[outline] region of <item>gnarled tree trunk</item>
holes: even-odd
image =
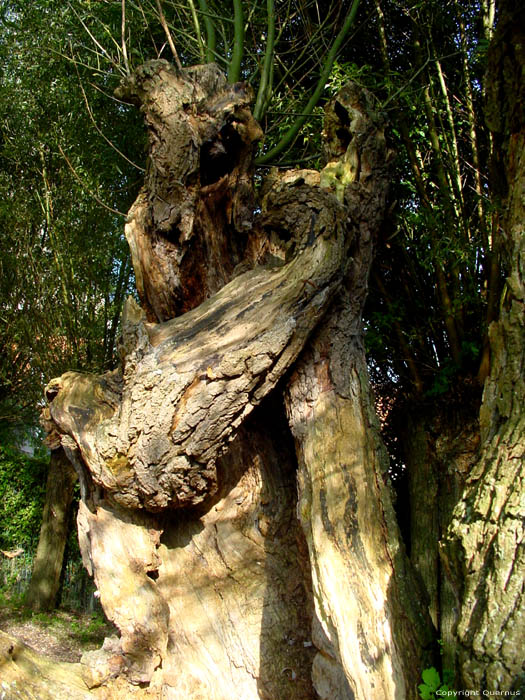
[[[248,87],[228,84],[214,65],[177,71],[164,61],[153,61],[136,71],[119,89],[119,96],[139,104],[150,132],[150,155],[144,188],[132,208],[126,225],[142,308],[129,299],[122,320],[121,369],[98,378],[69,372],[48,385],[48,427],[59,439],[79,475],[82,495],[78,530],[85,564],[94,577],[106,613],[122,634],[84,664],[87,683],[117,697],[123,683],[148,686],[149,697],[219,700],[267,698],[271,700],[415,698],[423,650],[431,644],[431,622],[422,608],[393,516],[386,464],[373,413],[362,343],[361,315],[375,235],[384,213],[389,159],[380,118],[368,93],[349,84],[327,108],[324,134],[327,165],[322,172],[303,170],[270,173],[257,199],[252,182],[252,155],[261,131],[250,113]]]

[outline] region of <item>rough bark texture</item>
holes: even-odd
[[[131,249],[138,293],[149,321],[166,321],[198,305],[230,280],[237,265],[253,255],[256,247],[253,225],[255,202],[252,183],[253,151],[262,133],[249,108],[252,93],[247,85],[239,83],[232,85],[214,64],[185,69],[181,75],[164,60],[149,62],[135,71],[116,91],[119,97],[140,106],[149,134],[149,157],[144,186],[129,213],[125,233]]]
[[[294,374],[289,403],[293,431],[298,443],[299,459],[299,514],[310,550],[316,616],[319,632],[315,640],[319,653],[314,662],[314,683],[321,699],[385,697],[399,699],[416,697],[415,686],[420,674],[422,649],[431,650],[432,638],[428,616],[421,595],[408,567],[393,510],[387,472],[387,461],[381,453],[366,376],[366,365],[357,363],[358,356],[349,367],[343,396],[330,377],[327,355],[322,352],[329,344],[326,337]],[[347,680],[344,690],[338,686],[341,664]]]
[[[97,378],[70,372],[48,385],[48,428],[60,441],[80,477],[82,497],[78,532],[85,564],[94,576],[104,609],[122,634],[84,662],[84,677],[98,697],[119,698],[125,686],[147,686],[148,698],[305,700],[316,698],[414,698],[422,648],[428,643],[430,625],[418,601],[394,519],[383,454],[373,416],[361,337],[361,317],[375,233],[384,214],[388,157],[381,119],[374,116],[371,96],[348,85],[328,107],[325,128],[327,166],[320,173],[309,169],[269,174],[256,207],[251,181],[252,151],[260,132],[248,109],[249,96],[244,85],[228,85],[213,65],[177,72],[164,61],[155,61],[139,69],[121,88],[119,95],[140,104],[150,131],[150,157],[145,186],[131,210],[127,228],[143,310],[129,300],[123,315],[120,369]],[[286,386],[288,426],[281,398]],[[299,504],[294,493],[298,458]]]
[[[418,405],[416,415],[408,415],[404,406],[399,421],[404,423],[398,427],[401,441],[404,445],[403,458],[406,466],[408,486],[408,504],[410,520],[410,559],[423,585],[428,598],[428,609],[441,643],[441,662],[444,670],[456,671],[456,646],[455,633],[457,600],[439,556],[439,542],[446,532],[450,524],[454,508],[462,496],[465,482],[477,460],[479,447],[478,392],[474,387],[464,386],[458,391],[426,405]]]
[[[302,182],[296,173],[276,193],[277,202],[292,187],[295,207],[289,223],[302,238],[297,255],[287,265],[246,271],[197,308],[162,324],[147,324],[132,299],[127,302],[123,322],[123,372],[98,377],[69,373],[47,386],[53,420],[74,439],[82,459],[89,467],[89,478],[123,506],[157,511],[167,507],[182,507],[199,503],[216,488],[216,459],[247,415],[276,384],[297,356],[341,282],[346,241],[340,208],[333,205],[330,193]],[[268,194],[266,203],[273,202]]]
[[[523,642],[525,635],[524,586],[525,556],[524,530],[525,442],[525,315],[524,311],[525,295],[525,124],[524,105],[525,31],[523,10],[518,2],[501,3],[499,21],[490,52],[487,84],[489,101],[488,122],[495,135],[502,168],[499,173],[504,210],[504,224],[500,243],[507,272],[506,286],[501,303],[500,318],[490,327],[491,369],[485,387],[480,419],[482,456],[468,479],[465,494],[454,512],[454,518],[443,548],[461,603],[457,628],[462,679],[465,688],[497,690],[525,689]]]
[[[327,131],[338,135],[330,144],[335,152],[342,131],[337,119],[342,105],[347,113],[354,136],[344,158],[359,165],[342,191],[343,201],[357,231],[343,289],[295,369],[288,386],[287,409],[298,452],[299,505],[297,510],[309,547],[315,605],[318,653],[313,666],[314,683],[320,698],[413,698],[419,674],[422,648],[431,648],[430,622],[406,560],[393,509],[388,477],[388,461],[381,442],[369,387],[363,343],[361,320],[373,250],[374,236],[382,220],[388,187],[388,155],[380,125],[370,120],[370,107],[364,94],[347,87],[338,96],[338,100],[327,113]],[[340,683],[340,667],[345,671],[346,683]]]
[[[51,453],[43,515],[38,545],[33,566],[32,575],[26,598],[27,605],[36,611],[42,611],[55,609],[60,583],[64,554],[68,533],[69,518],[77,476],[63,449],[59,446]]]

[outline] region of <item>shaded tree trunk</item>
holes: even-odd
[[[479,392],[475,387],[461,386],[457,393],[451,392],[446,396],[425,404],[419,403],[414,413],[407,415],[408,407],[404,405],[397,420],[398,435],[403,445],[403,458],[407,473],[407,494],[402,496],[403,500],[401,507],[409,509],[410,559],[422,583],[428,599],[428,609],[441,643],[441,668],[453,674],[456,670],[456,650],[455,631],[457,602],[453,589],[440,560],[439,543],[450,524],[454,508],[462,496],[465,482],[478,458],[479,440]]]
[[[117,697],[122,684],[145,685],[152,697],[221,700],[261,698],[291,700],[386,697],[413,698],[426,648],[431,646],[431,625],[401,543],[392,507],[385,457],[373,413],[363,351],[361,317],[376,232],[384,214],[390,157],[371,95],[349,84],[327,108],[324,134],[327,165],[322,172],[303,170],[270,173],[257,200],[252,183],[252,156],[260,131],[249,110],[250,93],[244,84],[229,85],[214,65],[177,71],[164,61],[152,61],[135,72],[119,89],[119,96],[141,105],[150,134],[150,156],[145,185],[132,208],[126,225],[142,308],[129,299],[123,313],[120,370],[98,377],[67,373],[47,386],[50,431],[61,443],[80,477],[79,539],[85,565],[94,577],[104,609],[122,635],[84,661],[85,682]]]
[[[525,511],[523,500],[525,432],[525,378],[522,370],[525,365],[525,278],[523,264],[525,257],[525,124],[524,111],[525,24],[523,10],[519,2],[500,2],[498,25],[490,48],[487,78],[487,120],[495,135],[495,191],[501,196],[504,214],[500,242],[507,278],[500,309],[500,317],[489,329],[491,352],[490,373],[485,385],[480,417],[481,449],[480,459],[468,478],[464,495],[454,511],[453,520],[443,544],[444,560],[449,568],[460,602],[457,630],[462,687],[478,690],[484,689],[501,691],[525,688],[523,641],[525,637],[525,617],[523,605],[523,573],[525,569],[524,519]]]
[[[45,611],[55,609],[59,590],[72,503],[77,476],[62,447],[58,447],[51,452],[48,474],[42,524],[30,582],[26,597],[26,604],[36,611]]]

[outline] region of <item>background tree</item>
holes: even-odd
[[[112,147],[100,137],[90,117],[77,71],[72,63],[64,60],[60,54],[68,51],[72,37],[66,34],[72,11],[58,11],[48,4],[3,3],[1,57],[2,190],[1,325],[2,338],[1,395],[3,421],[15,422],[18,412],[36,409],[43,387],[51,375],[66,366],[84,370],[113,366],[119,312],[130,281],[129,255],[120,232],[122,217],[117,211],[126,209],[134,195],[133,184],[139,171],[124,159],[114,160]],[[108,121],[95,125],[110,138],[115,116],[122,113],[114,101],[97,116]],[[133,133],[127,128],[123,131],[133,141]],[[94,199],[103,190],[105,201]]]
[[[66,33],[73,16],[71,10],[58,10],[51,4],[3,3],[0,51],[1,96],[0,101],[1,144],[0,149],[1,186],[0,231],[3,249],[0,259],[0,417],[4,442],[19,444],[26,440],[33,441],[38,433],[38,418],[43,388],[51,377],[69,367],[88,372],[113,366],[120,313],[124,296],[128,293],[132,274],[128,251],[121,232],[122,214],[132,199],[138,171],[125,157],[112,158],[111,131],[117,115],[124,118],[115,101],[99,112],[97,124],[91,109],[107,99],[97,92],[88,100],[75,65],[62,57],[70,49],[72,37]],[[68,502],[56,501],[55,481],[65,485],[53,459],[40,546],[55,557],[54,567],[49,559],[42,562],[42,575],[37,577],[48,592],[42,599],[32,588],[29,598],[37,609],[53,607],[58,589],[73,489],[67,488]],[[57,529],[53,513],[63,510],[63,525]],[[127,137],[133,142],[133,128],[126,130]],[[127,149],[125,137],[119,144]],[[99,134],[106,130],[106,142]]]
[[[506,277],[498,319],[489,329],[491,355],[490,372],[485,385],[480,416],[481,441],[479,457],[454,512],[444,545],[445,560],[452,570],[454,582],[461,601],[457,630],[461,676],[464,684],[511,687],[516,691],[524,691],[525,679],[519,646],[524,631],[522,594],[524,553],[523,536],[523,439],[524,433],[523,398],[523,355],[525,351],[524,281],[522,264],[524,241],[525,122],[523,111],[523,93],[525,18],[522,7],[513,1],[501,3],[497,27],[490,46],[486,93],[487,99],[487,120],[494,138],[492,191],[495,197],[501,197],[501,219],[496,235]]]

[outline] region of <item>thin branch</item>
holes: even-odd
[[[75,64],[76,65],[81,66],[88,69],[93,73],[98,73],[102,76],[107,76],[107,72],[85,63],[81,61],[77,61],[70,56],[54,49],[50,48],[49,50],[50,52]]]
[[[124,218],[126,218],[126,214],[118,210],[111,207],[104,202],[93,192],[87,186],[77,172],[60,145],[61,144],[57,144],[58,149],[72,172],[73,175],[77,181],[86,192],[99,204],[107,210]]]
[[[215,25],[209,13],[206,0],[199,0],[199,4],[200,10],[204,17],[204,22],[206,30],[206,60],[209,64],[215,60],[216,44],[216,36]]]
[[[240,81],[241,68],[241,64],[244,51],[244,21],[242,7],[242,0],[233,0],[234,8],[234,40],[232,56],[228,69],[228,82],[233,83]]]
[[[200,61],[204,62],[205,58],[205,54],[201,32],[200,25],[193,0],[188,0],[193,21],[195,29],[196,37],[199,49]]]
[[[254,110],[254,116],[256,120],[260,120],[264,113],[272,90],[275,31],[275,10],[273,0],[267,0],[267,40],[263,67],[256,103]]]
[[[117,98],[113,95],[105,91],[99,86],[87,80],[87,84],[98,91],[102,94],[107,98],[127,107],[130,104],[126,102]],[[82,65],[80,62],[78,65]],[[140,166],[135,166],[138,167]]]
[[[320,152],[315,154],[305,157],[301,159],[294,159],[291,161],[286,162],[282,161],[273,163],[266,163],[260,167],[269,168],[275,168],[273,167],[282,168],[292,168],[295,166],[300,165],[304,163],[311,162],[317,160],[321,158],[322,154]]]
[[[388,46],[385,25],[385,17],[379,0],[374,0],[375,9],[378,21],[378,30],[380,41],[380,48],[383,64],[386,70],[390,72],[390,62],[388,52]]]
[[[396,98],[400,94],[405,91],[407,87],[411,84],[426,67],[431,60],[429,56],[425,61],[404,85],[403,85],[380,106],[384,110],[388,104]]]
[[[265,113],[271,115],[291,116],[296,117],[304,116],[312,118],[316,118],[323,119],[325,114],[310,113],[300,112],[291,112],[275,110],[270,110]]]
[[[123,72],[120,66],[111,56],[107,51],[94,36],[89,29],[78,13],[74,9],[70,4],[70,7],[73,12],[94,44],[100,49],[101,55],[105,57],[113,65],[115,69],[122,73]]]
[[[156,0],[157,9],[159,14],[159,19],[162,27],[164,31],[178,70],[182,73],[182,66],[170,31],[165,18],[160,0]]]
[[[130,69],[127,51],[126,40],[126,0],[122,0],[121,5],[121,34],[122,52],[125,69],[128,76],[130,73]]]
[[[84,100],[89,117],[98,134],[105,140],[107,144],[121,156],[125,160],[131,165],[140,171],[145,173],[145,169],[135,163],[124,154],[103,132],[97,124],[92,113],[86,93],[82,84],[80,76],[77,68],[77,75],[79,80],[79,84]]]
[[[280,63],[283,69],[283,74],[280,80],[274,89],[277,93],[285,82],[290,73],[301,74],[300,82],[304,80],[308,73],[315,69],[313,67],[307,72],[302,74],[302,66],[311,62],[311,45],[316,39],[318,35],[320,40],[324,32],[325,26],[328,22],[328,15],[316,29],[310,38],[310,42],[305,42],[298,54],[298,48],[294,43],[288,51],[282,50],[275,57]],[[295,17],[295,13],[289,15],[283,23],[275,41],[279,42],[288,22],[289,22]],[[295,59],[288,68],[282,60],[282,57],[288,54],[294,55]]]
[[[342,28],[334,41],[325,61],[315,90],[304,109],[304,114],[310,114],[318,102],[323,92],[338,51],[355,20],[359,4],[359,0],[354,0]],[[265,154],[259,157],[256,161],[257,165],[269,162],[291,145],[308,117],[303,116],[298,118],[275,147]]]

